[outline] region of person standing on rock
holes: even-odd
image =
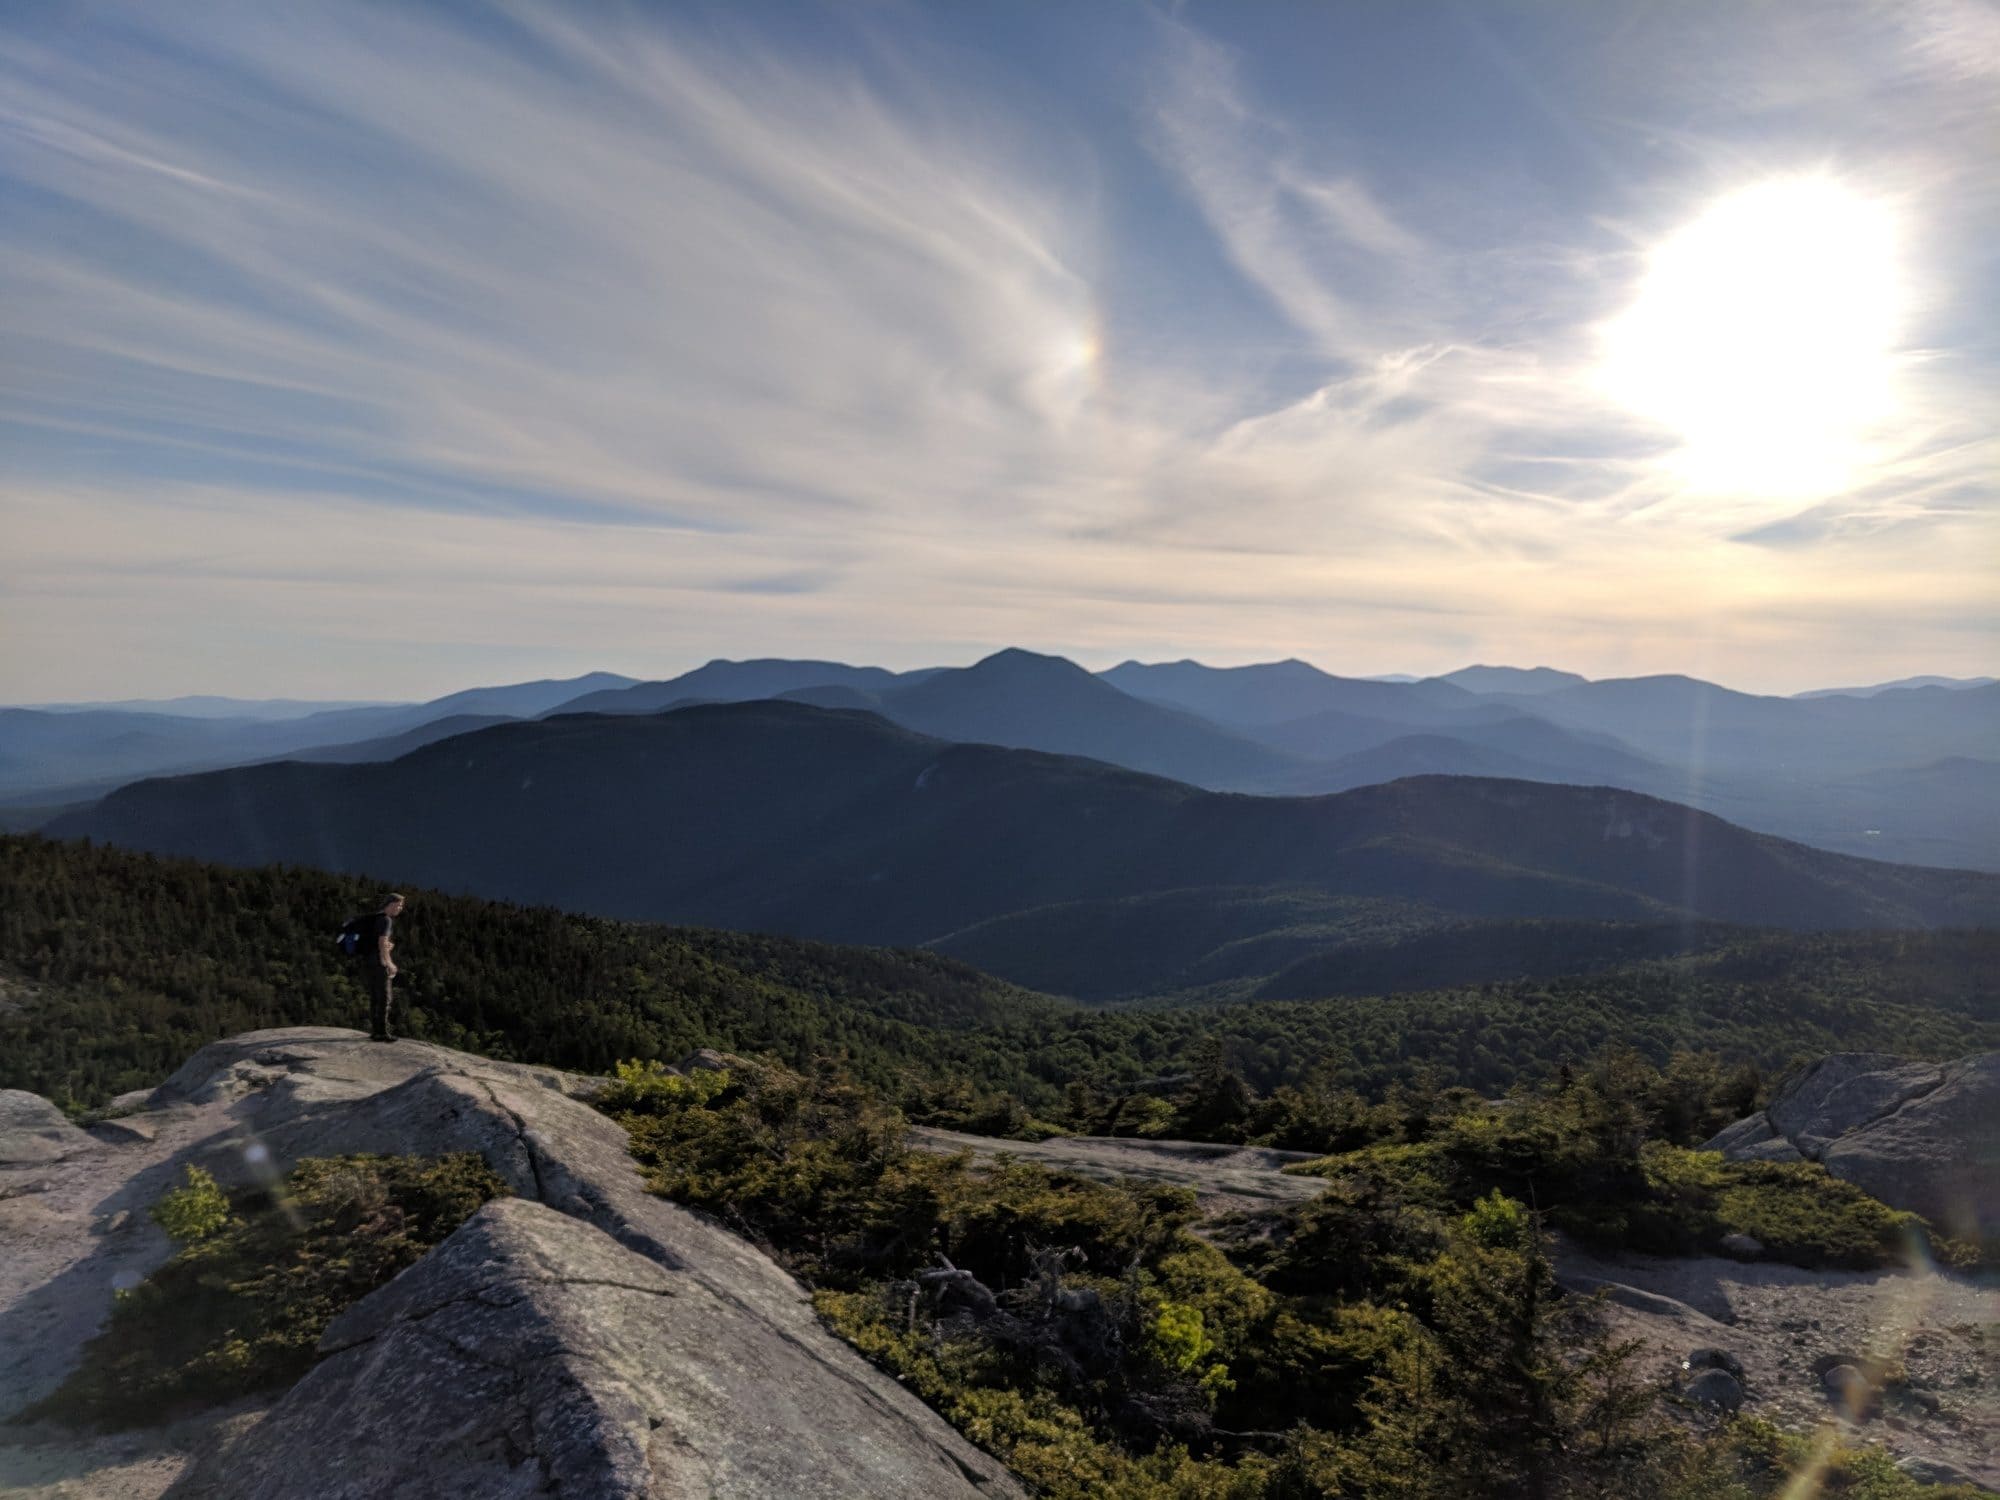
[[[398,970],[392,956],[394,945],[392,938],[394,920],[402,913],[406,902],[401,894],[390,893],[379,909],[362,920],[358,955],[371,1005],[371,1041],[390,1042],[396,1040],[391,1026],[393,986]]]

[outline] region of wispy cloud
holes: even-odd
[[[0,599],[10,640],[65,638],[64,653],[8,653],[0,690],[23,699],[125,691],[134,654],[162,648],[173,688],[293,691],[301,641],[329,690],[380,693],[379,644],[414,636],[457,670],[480,651],[533,668],[603,665],[660,673],[707,654],[812,650],[904,663],[1011,642],[1117,656],[1160,646],[1225,658],[1300,651],[1352,669],[1433,668],[1575,641],[1578,618],[1625,632],[1584,669],[1666,661],[1681,572],[1711,579],[1718,617],[1766,599],[1748,558],[1807,593],[1830,591],[1804,564],[1866,539],[1905,576],[1992,534],[1994,442],[1978,417],[1993,355],[1963,350],[1947,317],[1905,372],[1904,420],[1865,481],[1789,525],[1766,504],[1688,503],[1669,460],[1673,440],[1613,405],[1594,380],[1598,334],[1674,211],[1505,212],[1469,187],[1455,201],[1488,235],[1440,229],[1436,201],[1356,148],[1364,117],[1299,122],[1232,48],[1184,23],[1135,12],[1123,39],[1142,62],[1112,139],[1034,112],[947,41],[818,16],[850,44],[819,48],[730,12],[701,27],[634,11],[205,4],[0,26],[0,428],[6,447]],[[1934,5],[1908,27],[1887,89],[1920,87],[1957,111],[1944,146],[1902,137],[1898,184],[1958,182],[1987,45],[1976,8]],[[1270,322],[1236,340],[1190,315],[1192,248],[1136,234],[1110,160],[1149,151],[1210,253]],[[1707,170],[1690,144],[1658,197],[1695,201]],[[1879,582],[1848,594],[1877,622],[1913,594]],[[407,690],[452,686],[427,665],[405,668]],[[1622,123],[1600,148],[1639,171]]]
[[[1653,197],[1649,224],[1612,220],[1571,224],[1566,247],[1531,229],[1516,243],[1475,248],[1396,219],[1344,163],[1355,142],[1301,136],[1257,112],[1227,51],[1188,27],[1173,24],[1155,116],[1160,150],[1237,266],[1340,373],[1286,410],[1245,419],[1226,443],[1272,457],[1290,474],[1309,466],[1313,445],[1361,460],[1362,481],[1416,527],[1483,546],[1545,548],[1555,528],[1591,530],[1591,549],[1619,546],[1622,527],[1643,547],[1763,538],[1763,526],[1799,509],[1787,494],[1709,493],[1689,486],[1673,435],[1617,404],[1602,377],[1606,324],[1636,294],[1645,250],[1701,206],[1699,194],[1799,167],[1798,152],[1684,137],[1678,147],[1689,158]],[[1897,123],[1895,150],[1855,151],[1854,180],[1911,213],[1980,221],[1991,179],[1972,189],[1983,155],[1957,136],[1956,108],[1927,73],[1977,73],[1990,47],[1989,13],[1942,5],[1910,20],[1913,48],[1871,56],[1880,19],[1869,12],[1812,36],[1794,71],[1765,63],[1794,109],[1801,99]],[[1967,267],[1941,265],[1948,229],[1928,223],[1930,263],[1912,268],[1915,312],[1897,367],[1894,420],[1865,435],[1870,460],[1848,488],[1809,505],[1835,531],[1960,519],[1991,510],[1994,453],[1981,418],[1996,376],[1990,342],[1970,354],[1919,347],[1922,326],[1963,312],[1936,303]],[[1643,36],[1621,63],[1658,67],[1661,54]],[[1567,316],[1505,320],[1520,308],[1566,310]],[[1992,100],[1970,107],[1990,130],[2000,119]],[[1909,137],[1915,119],[1943,123],[1923,142]],[[1370,455],[1401,466],[1389,485]],[[1841,91],[1823,96],[1837,59]],[[1614,137],[1637,126],[1598,124]]]

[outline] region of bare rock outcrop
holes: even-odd
[[[1760,1111],[1728,1127],[1706,1143],[1704,1149],[1720,1151],[1732,1160],[1800,1161],[1805,1159],[1797,1147],[1772,1124],[1764,1112]]]
[[[97,1145],[93,1138],[71,1123],[58,1107],[39,1096],[19,1090],[0,1090],[0,1166],[43,1166],[92,1149]]]
[[[423,1043],[372,1044],[352,1030],[297,1028],[247,1034],[203,1049],[128,1117],[142,1128],[120,1142],[61,1136],[59,1159],[36,1170],[36,1196],[8,1202],[4,1162],[0,1175],[0,1418],[50,1392],[108,1311],[114,1293],[172,1253],[143,1212],[192,1162],[231,1185],[270,1180],[303,1156],[478,1151],[520,1196],[487,1207],[416,1266],[350,1309],[327,1333],[325,1360],[258,1420],[238,1418],[225,1437],[161,1467],[179,1495],[267,1500],[344,1495],[797,1496],[1016,1496],[1005,1469],[822,1326],[801,1286],[760,1251],[701,1216],[647,1193],[618,1125],[580,1102],[592,1081],[553,1070],[495,1062]],[[6,1488],[9,1441],[25,1470],[62,1435],[0,1431],[0,1488]],[[44,1116],[22,1113],[25,1129],[52,1128]]]
[[[1784,1087],[1765,1110],[1728,1128],[1706,1144],[1734,1159],[1813,1160],[1889,1205],[1917,1212],[1946,1233],[1969,1239],[2000,1239],[2000,1051],[1940,1064],[1910,1061],[1883,1054],[1834,1054],[1813,1065]]]
[[[1316,1177],[1283,1175],[1285,1166],[1314,1159],[1313,1153],[1223,1144],[1123,1137],[1066,1136],[1033,1143],[999,1139],[919,1126],[910,1132],[910,1143],[919,1149],[944,1154],[965,1150],[985,1160],[1004,1154],[1046,1167],[1104,1181],[1132,1180],[1193,1188],[1203,1209],[1208,1213],[1270,1209],[1309,1199],[1324,1191],[1325,1181]]]
[[[292,1495],[301,1454],[311,1453],[315,1494],[329,1500],[565,1495],[603,1497],[718,1495],[921,1497],[978,1492],[982,1481],[942,1445],[912,1444],[863,1392],[801,1377],[799,1354],[780,1338],[745,1338],[741,1309],[577,1220],[527,1200],[489,1203],[425,1260],[335,1321],[322,1340],[323,1359],[207,1479],[216,1497]]]

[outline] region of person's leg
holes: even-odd
[[[371,1037],[380,1040],[388,1039],[391,1035],[389,1027],[390,979],[386,970],[376,965],[370,964],[364,967],[371,1008]]]

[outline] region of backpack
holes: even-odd
[[[339,930],[334,939],[336,948],[343,956],[354,957],[361,954],[365,936],[365,929],[372,913],[349,918]]]

